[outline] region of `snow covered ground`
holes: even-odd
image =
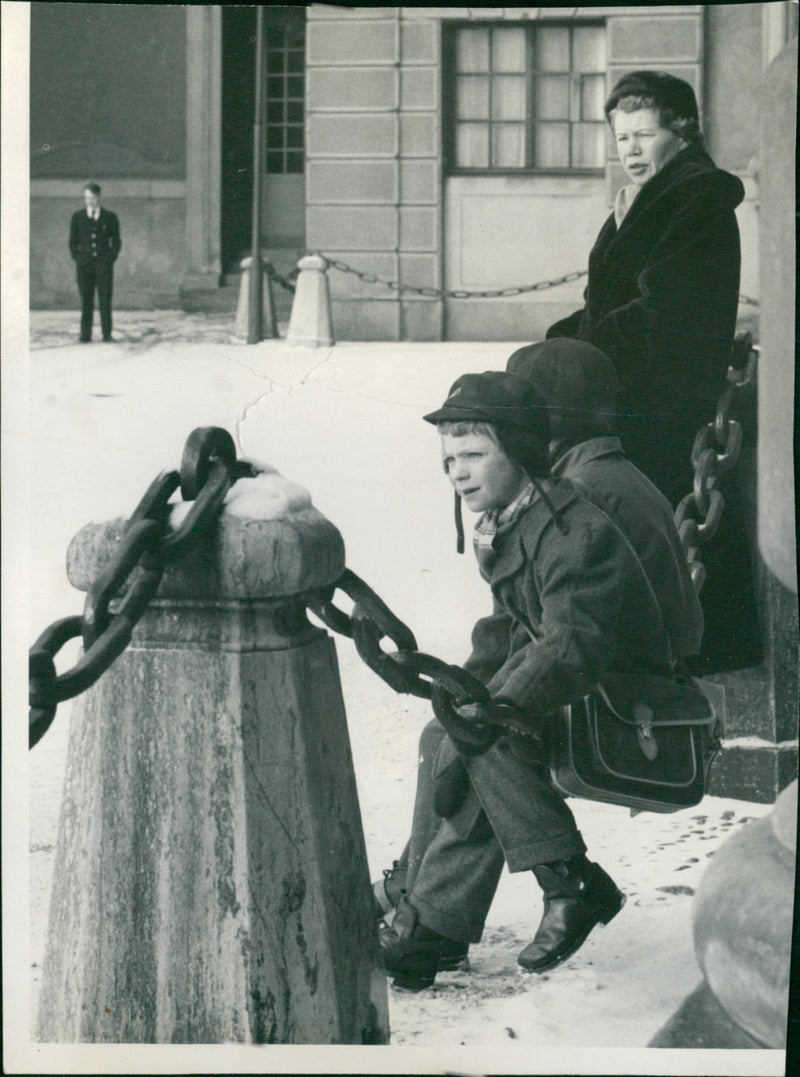
[[[70,539],[84,523],[128,514],[159,470],[178,465],[185,437],[197,426],[221,425],[233,433],[240,455],[266,461],[309,489],[316,505],[344,533],[348,565],[371,584],[416,634],[420,648],[457,663],[466,656],[471,624],[487,607],[488,592],[470,556],[456,556],[450,491],[439,465],[437,435],[420,417],[442,401],[452,381],[462,372],[501,368],[515,344],[342,344],[320,350],[292,348],[280,340],[249,347],[234,341],[228,321],[149,312],[117,315],[118,345],[76,343],[77,313],[32,314],[29,416],[7,417],[5,434],[14,451],[11,479],[28,484],[12,498],[31,565],[11,582],[29,595],[22,649],[55,618],[81,611],[81,597],[64,578],[64,555]],[[574,802],[591,857],[602,863],[629,897],[623,912],[556,972],[539,977],[523,975],[515,956],[533,935],[542,907],[531,875],[503,876],[482,943],[471,949],[471,972],[441,975],[432,990],[415,995],[390,991],[392,1045],[403,1050],[363,1049],[355,1065],[328,1049],[323,1063],[292,1055],[292,1071],[360,1072],[679,1073],[783,1073],[782,1052],[684,1052],[642,1050],[701,978],[693,954],[690,920],[691,897],[709,859],[726,837],[769,808],[734,800],[709,798],[698,808],[668,816],[630,815],[625,809]],[[417,735],[430,714],[427,702],[395,694],[360,663],[349,640],[336,640],[371,874],[377,877],[404,846],[413,798]],[[14,788],[29,788],[30,952],[19,942],[30,968],[34,1007],[43,950],[69,711],[63,704],[52,730],[15,772]],[[285,1054],[231,1055],[208,1047],[200,1069],[165,1059],[139,1069],[130,1052],[97,1070],[73,1068],[69,1072],[154,1072],[283,1071]],[[53,1072],[44,1054],[36,1072]]]

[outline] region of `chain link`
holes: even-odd
[[[436,716],[461,749],[468,754],[483,751],[499,736],[502,729],[532,737],[539,736],[534,720],[512,705],[494,703],[485,685],[463,668],[418,650],[414,634],[360,577],[347,568],[333,586],[306,600],[307,607],[331,630],[353,639],[358,653],[367,666],[396,692],[431,700]],[[336,590],[340,590],[355,603],[349,615],[333,603]],[[483,718],[464,718],[456,710],[466,705],[476,705]],[[398,649],[387,652],[380,646],[384,638],[390,639]]]
[[[35,641],[29,652],[29,747],[36,745],[54,720],[58,703],[71,699],[92,686],[126,648],[136,626],[157,590],[167,564],[189,554],[217,517],[229,488],[239,478],[257,474],[251,464],[237,460],[234,442],[226,430],[210,427],[193,430],[185,444],[180,471],[162,472],[148,488],[126,524],[110,562],[98,574],[89,587],[82,616],[74,616],[55,621]],[[55,657],[67,642],[82,636],[84,651],[73,667],[60,675],[56,672]],[[168,523],[172,495],[180,485],[184,501],[194,501],[189,513],[177,529],[171,530]]]
[[[693,488],[679,503],[675,512],[675,522],[688,563],[695,591],[699,593],[706,579],[706,571],[701,559],[701,547],[710,542],[717,532],[725,507],[723,495],[717,487],[719,477],[734,467],[739,458],[742,445],[742,425],[732,415],[738,397],[753,384],[760,350],[753,343],[750,334],[743,334],[734,342],[734,362],[728,368],[725,387],[718,402],[714,419],[700,428],[694,440],[691,452],[691,462],[694,469]]]
[[[299,274],[299,268],[294,268],[286,278],[276,271],[271,263],[265,262],[264,268],[270,278],[290,293],[295,294],[296,287],[294,282]]]

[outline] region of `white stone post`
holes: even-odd
[[[295,294],[287,336],[287,343],[311,347],[331,346],[334,342],[333,336],[330,298],[325,259],[317,255],[306,255],[298,261],[299,275],[296,283]]]

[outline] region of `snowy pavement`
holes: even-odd
[[[279,340],[248,346],[234,340],[230,318],[152,312],[116,314],[117,345],[77,344],[77,312],[33,313],[29,365],[29,416],[6,416],[4,435],[13,455],[12,478],[28,483],[12,506],[30,518],[27,629],[19,643],[26,645],[53,619],[81,611],[82,598],[65,579],[64,558],[69,540],[84,523],[128,514],[161,468],[178,466],[185,437],[197,426],[222,425],[234,435],[240,455],[265,461],[310,490],[315,505],[339,527],[345,539],[348,565],[371,584],[415,633],[421,649],[458,663],[467,655],[471,623],[487,609],[488,593],[470,556],[456,556],[450,489],[441,472],[436,433],[420,417],[441,402],[453,380],[463,372],[502,368],[514,343],[340,344],[324,349],[293,348]],[[516,967],[516,954],[531,938],[542,910],[539,893],[529,873],[503,876],[482,943],[471,948],[471,972],[441,975],[433,988],[418,995],[390,991],[391,1045],[408,1049],[407,1061],[378,1067],[379,1072],[783,1073],[783,1052],[701,1052],[672,1069],[671,1052],[641,1050],[700,981],[691,938],[690,901],[709,859],[728,836],[770,807],[710,796],[700,807],[667,816],[630,814],[623,808],[572,802],[590,851],[629,896],[624,910],[561,968],[543,977],[525,976]],[[410,819],[419,733],[430,712],[427,702],[395,694],[360,663],[348,639],[337,644],[371,875],[375,878],[401,851]],[[30,796],[30,962],[35,1003],[42,956],[68,725],[68,705],[62,705],[53,728],[27,759]],[[563,1051],[579,1050],[567,1072]],[[260,1059],[261,1072],[277,1065]]]

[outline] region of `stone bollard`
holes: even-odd
[[[388,993],[380,964],[362,828],[333,640],[306,619],[303,594],[335,581],[344,566],[341,534],[312,505],[306,492],[272,471],[234,484],[215,528],[185,560],[169,567],[128,648],[94,686],[74,702],[36,1035],[45,1042],[360,1044],[388,1043]],[[112,555],[125,521],[84,526],[69,546],[68,575],[84,591]]]
[[[781,793],[771,814],[749,824],[723,844],[703,875],[692,905],[695,951],[704,980],[651,1042],[652,1047],[781,1049],[786,1045],[793,915],[797,825],[797,780]]]
[[[269,262],[262,259],[263,270],[262,277],[262,329],[263,339],[277,338],[279,335],[277,325],[272,287],[272,281],[269,271],[271,267]],[[249,319],[249,276],[253,258],[247,257],[240,262],[241,274],[235,325],[235,335],[240,338],[246,339],[248,335]]]
[[[295,293],[287,335],[287,343],[312,347],[329,346],[333,344],[331,308],[328,282],[325,271],[326,265],[325,259],[318,255],[307,255],[299,260],[298,265],[300,272],[296,282]]]

